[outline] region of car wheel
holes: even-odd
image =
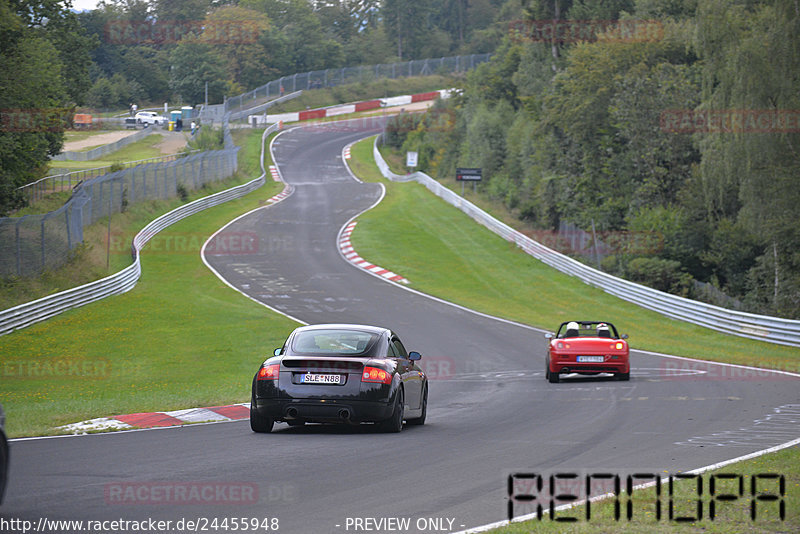
[[[426,384],[423,394],[422,403],[422,408],[421,417],[413,419],[410,419],[406,422],[410,425],[424,425],[426,419],[427,411],[428,388]]]
[[[621,381],[629,381],[630,377],[630,372],[626,372],[628,373],[618,373],[615,375],[615,379]]]
[[[549,371],[549,367],[548,369],[547,376],[550,383],[557,383],[560,381],[560,377],[558,372],[553,372]]]
[[[397,393],[395,399],[394,408],[391,417],[379,423],[380,430],[389,433],[397,433],[402,430],[404,413],[404,395],[403,390],[401,387]]]
[[[261,416],[255,408],[255,399],[252,399],[250,409],[250,425],[253,432],[262,433],[270,433],[274,425],[274,420],[271,418]]]

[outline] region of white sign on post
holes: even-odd
[[[407,152],[406,165],[408,167],[416,167],[418,163],[418,152],[414,152],[411,151]]]

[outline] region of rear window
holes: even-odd
[[[312,330],[301,332],[295,335],[292,341],[292,350],[298,353],[320,355],[360,355],[365,353],[379,337],[377,334],[353,330],[340,330]]]

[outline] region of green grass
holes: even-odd
[[[106,166],[121,162],[137,161],[152,158],[164,156],[160,149],[156,146],[163,141],[164,136],[161,134],[150,134],[144,138],[128,145],[110,154],[105,155],[100,158],[87,161],[51,161],[50,165],[51,173],[57,168],[62,172],[68,172]]]
[[[360,217],[351,241],[361,256],[408,278],[414,288],[487,313],[547,329],[555,329],[562,321],[577,318],[597,318],[610,320],[623,332],[628,333],[633,348],[726,362],[795,371],[800,370],[800,349],[782,346],[719,333],[712,330],[669,318],[619,299],[549,267],[477,224],[455,207],[450,206],[417,183],[389,183],[377,173],[359,174],[364,167],[374,168],[371,137],[353,146],[351,160],[355,173],[365,180],[382,180],[387,188],[387,196],[380,205]],[[395,252],[399,249],[405,251],[401,256]]]
[[[111,223],[112,241],[115,245],[108,255],[105,251],[108,232],[108,219],[103,219],[84,229],[84,244],[74,250],[71,260],[59,269],[46,272],[40,277],[12,277],[0,280],[0,309],[5,309],[107,276],[130,264],[129,243],[135,233],[156,217],[183,204],[178,198],[166,200],[156,200],[133,204],[123,213],[113,215]],[[189,191],[189,201],[250,181],[261,173],[258,159],[260,152],[260,131],[242,130],[233,132],[234,141],[243,148],[238,154],[239,169],[236,175],[224,181],[209,184],[197,191]],[[30,213],[46,213],[62,206],[69,193],[48,195],[41,201],[16,213],[15,217]],[[108,256],[110,267],[106,267]]]
[[[379,181],[385,184],[388,193],[381,204],[359,217],[359,223],[350,240],[361,256],[410,279],[412,287],[483,312],[552,330],[562,321],[576,317],[609,319],[630,335],[632,347],[698,358],[794,371],[798,370],[800,350],[722,334],[687,323],[672,320],[616,298],[542,264],[474,222],[461,212],[440,200],[417,183],[391,183],[383,178],[374,163],[372,152],[373,137],[354,144],[350,165],[355,174],[365,181]],[[716,521],[677,527],[663,516],[662,524],[656,524],[652,517],[630,523],[614,522],[610,504],[593,505],[593,521],[570,524],[546,520],[514,525],[499,531],[517,534],[540,529],[545,532],[641,532],[663,531],[694,532],[700,529],[711,532],[772,531],[795,532],[800,530],[798,513],[800,477],[800,448],[794,448],[729,466],[719,471],[746,474],[771,472],[787,476],[787,522],[750,523],[748,503],[743,499]],[[694,486],[682,483],[684,502]],[[586,517],[582,509],[563,514]],[[654,500],[651,494],[644,492],[637,498]]]
[[[142,256],[142,278],[132,291],[56,316],[50,320],[0,338],[0,352],[2,356],[0,396],[7,415],[7,431],[11,437],[50,434],[55,426],[91,418],[116,414],[206,406],[249,401],[249,383],[258,364],[280,343],[296,324],[233,291],[214,276],[201,261],[198,249],[208,236],[236,216],[258,206],[281,189],[281,185],[268,180],[267,185],[245,197],[211,209],[177,223],[164,231],[169,236],[185,238],[187,245],[177,250],[160,250],[145,249]],[[241,141],[251,160],[259,145],[260,132],[253,132]],[[128,253],[112,254],[112,272],[131,261]],[[138,217],[124,231],[131,236],[143,223]],[[243,165],[251,180],[255,161]],[[72,367],[58,367],[58,362],[70,363]]]
[[[382,79],[375,82],[351,84],[321,89],[304,90],[301,96],[268,109],[270,114],[299,111],[365,100],[426,92],[452,87],[458,79],[452,76],[433,75],[421,77],[410,77],[394,79]],[[292,92],[292,88],[290,83],[284,85],[286,93]]]

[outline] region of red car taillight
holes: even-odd
[[[275,365],[262,366],[259,371],[257,376],[257,380],[277,380],[279,377],[280,364],[273,364]]]
[[[387,384],[391,384],[392,380],[392,376],[389,372],[382,369],[367,366],[363,369],[362,376],[362,382],[373,382]]]

